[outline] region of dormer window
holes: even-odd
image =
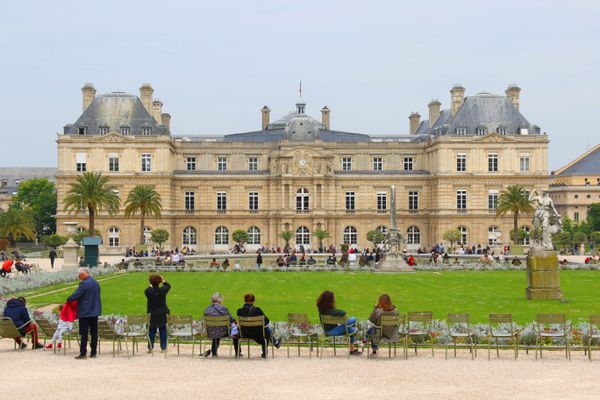
[[[482,136],[486,135],[487,131],[487,128],[483,127],[478,127],[476,130],[476,134],[480,136]]]
[[[100,135],[104,135],[108,134],[109,130],[109,127],[105,125],[99,127],[98,132]]]
[[[456,128],[456,135],[466,135],[466,130],[467,132],[466,128],[462,127],[458,128]]]
[[[497,133],[500,135],[506,135],[506,131],[507,131],[506,127],[502,126],[499,126],[497,129]]]
[[[87,126],[80,126],[77,128],[77,132],[79,135],[83,135],[87,134]]]
[[[142,135],[151,135],[152,129],[152,127],[148,126],[143,126],[142,129]]]
[[[129,135],[130,133],[130,127],[125,125],[124,125],[120,127],[121,136],[122,135]]]

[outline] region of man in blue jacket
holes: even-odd
[[[91,277],[88,269],[84,267],[78,269],[80,282],[78,289],[72,295],[68,297],[67,301],[77,301],[77,314],[79,321],[79,332],[81,336],[80,353],[75,359],[87,359],[87,349],[88,333],[91,333],[90,354],[90,358],[95,358],[97,353],[98,333],[98,317],[101,313],[100,287],[96,280]]]

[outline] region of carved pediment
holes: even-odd
[[[490,133],[485,135],[480,138],[475,139],[474,141],[481,143],[504,143],[513,142],[516,140],[515,139],[502,135],[500,135],[496,133]]]
[[[95,137],[92,141],[95,142],[107,143],[108,142],[114,143],[115,142],[128,142],[133,141],[136,139],[134,137],[126,136],[124,136],[116,132],[111,132],[107,134]]]

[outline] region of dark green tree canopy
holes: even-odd
[[[19,184],[17,194],[14,198],[11,207],[26,211],[32,216],[37,236],[47,235],[56,231],[56,225],[55,218],[57,207],[57,197],[55,184],[46,178],[35,178],[24,181]]]

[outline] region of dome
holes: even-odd
[[[285,128],[285,132],[284,137],[290,140],[313,140],[318,138],[319,127],[311,117],[304,115],[298,115],[290,119]]]

